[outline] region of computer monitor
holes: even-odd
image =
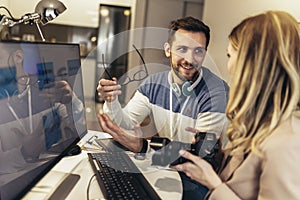
[[[69,150],[87,133],[84,108],[84,99],[82,79],[82,74],[79,49],[79,44],[48,43],[40,42],[26,42],[2,41],[0,44],[0,108],[1,112],[0,119],[0,198],[1,200],[22,198],[63,156],[67,155]]]

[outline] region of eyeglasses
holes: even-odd
[[[131,46],[133,46],[135,50],[138,54],[143,64],[144,68],[144,69],[139,70],[133,74],[132,78],[129,78],[131,77],[127,75],[125,79],[121,85],[126,85],[130,83],[130,82],[139,81],[143,80],[149,75],[148,72],[145,62],[141,54],[134,44]],[[105,72],[112,81],[113,78],[105,66],[104,59],[104,54],[102,54],[102,62]]]
[[[104,59],[104,54],[102,54],[102,64],[104,68],[105,72],[108,76],[110,79],[111,80],[113,80],[113,78],[110,74],[105,66]]]

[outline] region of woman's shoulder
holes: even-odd
[[[261,147],[264,154],[275,154],[279,155],[284,154],[284,155],[289,152],[299,152],[300,150],[300,118],[295,116],[292,116],[280,124],[272,133],[262,144]]]

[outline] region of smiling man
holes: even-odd
[[[186,17],[170,22],[168,39],[164,45],[165,55],[170,58],[171,70],[158,73],[151,75],[141,84],[133,97],[123,109],[117,99],[117,95],[121,95],[121,85],[117,83],[116,79],[110,80],[104,79],[100,79],[97,89],[100,97],[105,98],[104,111],[116,124],[125,129],[132,130],[136,124],[140,124],[147,116],[151,116],[157,132],[159,136],[167,137],[172,140],[176,140],[184,142],[192,142],[194,134],[185,130],[187,127],[191,127],[201,132],[212,132],[221,135],[227,124],[226,117],[224,113],[227,102],[228,92],[228,85],[208,69],[202,66],[208,46],[210,38],[210,31],[209,27],[199,20],[192,17]],[[137,152],[142,148],[135,141],[132,146],[126,142],[128,140],[121,140],[130,149]]]
[[[172,67],[180,78],[191,81],[195,81],[199,75],[203,61],[204,60],[208,43],[206,42],[210,39],[202,32],[194,32],[186,30],[181,29],[176,31],[175,30],[170,32],[170,36],[168,41],[164,46],[166,56],[170,58]]]
[[[192,17],[186,17],[170,22],[168,39],[164,45],[164,50],[165,54],[170,60],[170,70],[150,75],[139,87],[135,94],[123,109],[118,101],[117,96],[121,94],[121,86],[114,77],[113,80],[100,79],[97,89],[100,97],[105,100],[104,111],[106,113],[98,116],[100,124],[103,130],[111,135],[116,140],[132,151],[145,153],[149,149],[147,142],[144,138],[148,138],[152,136],[139,130],[135,126],[142,123],[147,116],[150,116],[155,126],[157,135],[181,142],[192,143],[195,132],[211,132],[221,136],[227,125],[227,120],[224,114],[227,102],[229,88],[227,84],[208,69],[202,66],[206,53],[210,38],[210,31],[209,27],[199,20]],[[196,198],[201,199],[206,193],[206,188],[199,189],[199,184],[195,183],[184,175],[182,175],[184,193],[182,198],[187,199]]]

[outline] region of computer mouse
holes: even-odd
[[[74,147],[73,145],[67,153],[68,157],[69,156],[77,155],[81,153],[81,149],[80,146],[76,145],[74,145]]]

